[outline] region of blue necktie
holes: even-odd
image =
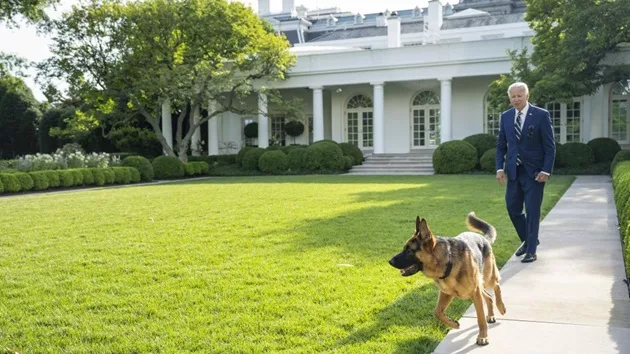
[[[521,135],[521,117],[522,113],[523,112],[519,111],[516,118],[514,125],[515,133],[518,141],[520,141]],[[518,153],[517,152],[516,162],[517,166],[522,164],[522,162]]]

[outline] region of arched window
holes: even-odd
[[[368,149],[373,147],[373,102],[369,97],[360,94],[352,97],[347,103],[346,110],[347,142],[353,144],[362,149]]]
[[[434,92],[430,91],[423,91],[416,95],[416,96],[413,101],[412,105],[415,106],[425,105],[440,104],[440,99]]]

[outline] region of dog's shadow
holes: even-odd
[[[358,345],[369,342],[376,337],[386,334],[396,327],[422,327],[428,329],[418,333],[416,338],[397,342],[396,354],[427,353],[432,352],[441,341],[442,336],[438,335],[435,331],[445,333],[450,329],[438,321],[433,314],[437,299],[438,292],[433,283],[429,282],[406,294],[378,312],[375,316],[375,321],[370,325],[359,329],[338,342],[339,346]],[[458,299],[454,299],[447,313],[462,313],[470,305],[470,301],[465,301]],[[476,335],[476,331],[471,331],[471,335]]]

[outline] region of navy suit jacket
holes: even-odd
[[[508,110],[502,113],[501,117],[499,134],[497,142],[496,163],[497,170],[502,169],[505,171],[509,180],[513,180],[517,178],[516,169],[516,157],[518,153],[524,167],[528,176],[534,178],[538,172],[543,171],[551,174],[553,167],[555,156],[555,147],[554,134],[549,112],[543,109],[530,104],[527,115],[522,129],[520,141],[517,139],[514,126],[516,111],[514,108]]]

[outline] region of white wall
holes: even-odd
[[[498,79],[498,76],[486,76],[482,77],[457,78],[453,79],[452,104],[452,140],[460,140],[468,136],[479,133],[483,133],[485,116],[484,111],[484,102],[485,96],[488,90],[488,86],[493,80]]]

